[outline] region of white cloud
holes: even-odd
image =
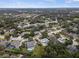
[[[54,6],[49,5],[44,5],[44,4],[39,2],[38,4],[31,4],[23,2],[12,2],[14,3],[9,3],[5,5],[1,4],[0,3],[0,8],[48,8],[46,7],[50,8]]]
[[[74,3],[79,2],[79,0],[65,0],[65,3]]]
[[[72,0],[75,1],[79,1],[79,0]]]

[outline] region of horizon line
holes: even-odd
[[[47,7],[47,8],[79,8],[79,7]],[[8,9],[8,7],[0,8],[1,9],[7,8]],[[36,7],[31,7],[33,8],[36,9]],[[24,8],[24,9],[28,9],[28,8]],[[19,9],[15,7],[16,9]],[[14,8],[11,8],[11,9],[14,9]],[[40,9],[40,8],[37,8],[37,9]],[[44,9],[41,7],[42,9]],[[46,6],[45,9],[46,9]],[[22,8],[22,7],[21,7]],[[29,7],[30,8],[30,7]]]

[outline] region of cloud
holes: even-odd
[[[48,8],[53,7],[53,6],[56,1],[57,0],[1,0],[0,3],[0,8]]]
[[[28,0],[31,2],[25,1],[19,0],[21,1],[17,0],[12,0],[11,2],[9,1],[11,3],[5,4],[7,3],[3,4],[2,5],[2,6],[1,5],[0,3],[0,7],[2,7],[3,7],[6,8],[6,7],[9,8],[49,8],[53,7],[52,2],[56,1],[54,0],[42,0],[38,1],[34,0]],[[37,2],[34,2],[35,1]]]
[[[65,3],[78,3],[79,1],[79,0],[65,0]]]
[[[79,0],[72,0],[75,1],[79,1]]]
[[[79,7],[79,0],[1,0],[0,3],[0,8],[50,8],[63,7]]]

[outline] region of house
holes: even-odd
[[[65,35],[60,34],[60,38],[56,39],[61,43],[65,43],[66,40],[64,39],[70,39]]]
[[[75,45],[68,45],[67,48],[70,52],[77,52],[78,50]]]
[[[27,50],[30,51],[34,50],[35,46],[36,46],[36,42],[34,41],[29,41],[31,42],[27,42],[26,46],[27,44]]]
[[[19,48],[22,44],[21,41],[17,40],[13,40],[11,43],[11,45],[15,47],[15,48]]]
[[[16,48],[13,44],[12,46],[10,42],[6,44],[6,48],[13,49],[11,48]]]
[[[45,39],[41,39],[40,42],[43,46],[47,46],[49,41],[47,38],[43,38]]]
[[[16,37],[12,37],[11,35],[10,40],[22,40],[24,39],[20,36]]]
[[[58,38],[58,41],[61,43],[65,43],[65,39],[61,38]]]
[[[6,46],[8,42],[9,41],[4,40],[0,40],[0,46],[2,46],[6,47]]]
[[[20,36],[18,37],[13,37],[11,36],[10,40],[10,44],[7,46],[10,48],[19,48],[25,40]]]
[[[33,33],[35,34],[36,35],[37,35],[41,32],[37,31]]]
[[[0,35],[0,46],[2,46],[6,47],[7,40],[6,40],[4,35]]]
[[[4,40],[5,38],[5,36],[4,35],[0,35],[0,40]]]

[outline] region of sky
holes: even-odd
[[[79,0],[0,0],[0,8],[69,8],[67,7],[72,8],[79,8]]]

